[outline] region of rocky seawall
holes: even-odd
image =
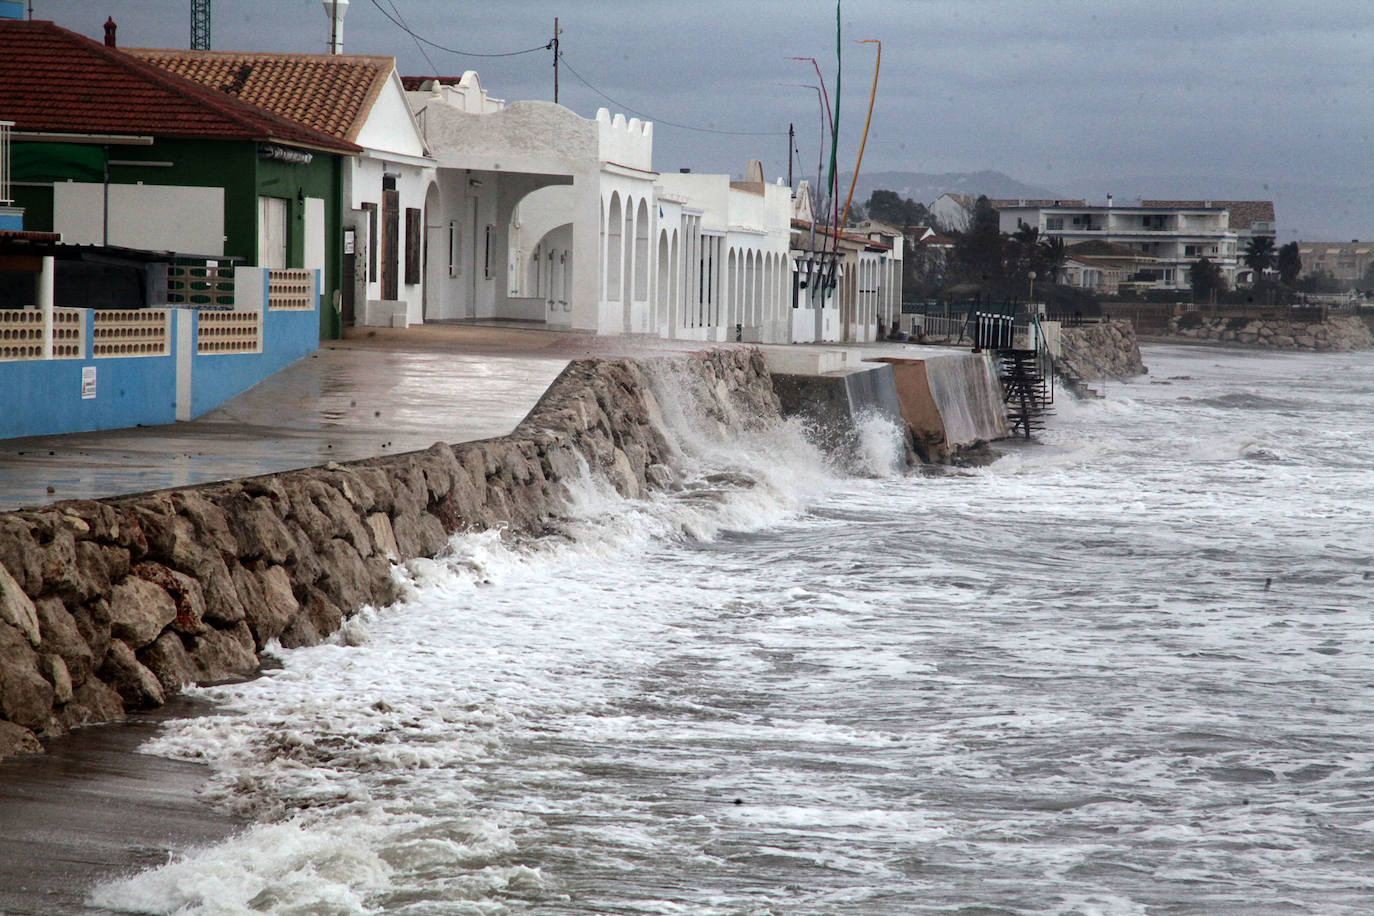
[[[1282,350],[1329,351],[1337,352],[1374,349],[1374,336],[1366,323],[1356,316],[1331,316],[1322,321],[1301,321],[1266,318],[1247,318],[1207,317],[1195,311],[1170,319],[1167,329],[1169,335],[1191,340],[1239,344]]]
[[[1056,368],[1069,380],[1093,381],[1110,378],[1122,379],[1147,374],[1133,325],[1128,321],[1115,320],[1076,327],[1061,327],[1060,336],[1062,354],[1056,360]]]
[[[394,602],[393,563],[442,553],[454,532],[498,528],[513,535],[539,534],[566,504],[566,482],[592,469],[628,498],[678,485],[677,455],[667,436],[647,364],[620,360],[575,362],[565,370],[523,422],[507,437],[457,445],[437,444],[425,451],[129,497],[64,502],[0,515],[0,755],[41,751],[39,738],[58,735],[76,726],[119,719],[128,711],[156,707],[184,686],[252,674],[269,641],[290,648],[320,642],[361,606]],[[671,361],[675,383],[690,386],[721,435],[771,421],[781,414],[766,365],[757,350],[714,350]]]

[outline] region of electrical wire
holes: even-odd
[[[380,4],[379,0],[371,0],[372,4],[391,22],[418,42],[446,52],[462,56],[482,58],[497,58],[512,57],[551,49],[553,45],[552,40],[539,46],[523,50],[498,53],[486,53],[465,51],[445,46],[432,41],[416,33],[403,23],[393,16]]]
[[[388,0],[388,2],[407,31],[419,52],[429,65],[431,73],[438,74],[439,70],[423,46],[418,39],[409,29],[409,27],[394,0]]]
[[[693,126],[654,117],[631,107],[611,97],[590,83],[568,63],[566,56],[560,52],[559,57],[562,64],[585,86],[598,96],[620,109],[630,114],[655,123],[655,125],[663,125],[689,131],[721,135],[763,137],[774,137],[787,135],[786,131],[761,132],[757,131],[739,131]]]

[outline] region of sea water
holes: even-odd
[[[1374,360],[1367,355],[1277,355],[1193,347],[1147,347],[1151,374],[1087,403],[1060,397],[1046,432],[988,467],[909,477],[893,472],[892,430],[868,422],[860,467],[829,465],[792,425],[714,444],[692,432],[690,403],[672,410],[689,488],[632,504],[591,480],[580,482],[562,535],[522,545],[485,533],[455,538],[450,556],[399,568],[408,597],[393,607],[365,610],[325,646],[274,653],[280,665],[251,682],[198,690],[220,704],[220,714],[172,723],[150,750],[208,761],[215,800],[259,822],[235,838],[95,892],[95,906],[138,912],[661,914],[994,913],[1366,913],[1374,910]]]

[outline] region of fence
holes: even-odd
[[[92,356],[104,358],[150,356],[164,356],[171,352],[171,313],[170,309],[139,309],[135,310],[97,310],[92,313],[93,329]]]
[[[231,266],[218,267],[177,265],[169,268],[167,298],[168,304],[203,307],[232,307],[235,303],[235,268]]]
[[[166,308],[118,309],[34,308],[0,310],[0,388],[10,395],[6,411],[0,411],[0,439],[174,422],[201,415],[319,347],[316,271],[273,271],[257,268],[177,268],[169,281],[169,298],[188,300]]]

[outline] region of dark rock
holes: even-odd
[[[325,572],[319,583],[321,590],[339,607],[349,614],[372,601],[370,578],[361,557],[350,543],[335,537],[320,549],[320,556]]]
[[[31,596],[40,595],[43,585],[43,572],[39,547],[27,524],[14,515],[0,516],[0,565],[7,569],[25,592]]]
[[[78,686],[89,677],[92,667],[92,654],[74,619],[60,599],[49,597],[34,603],[39,622],[43,651],[56,653],[61,657],[74,685]]]
[[[142,648],[156,639],[167,626],[177,619],[178,609],[171,596],[161,587],[146,576],[130,575],[114,586],[109,602],[111,635],[134,649]]]
[[[108,649],[108,645],[111,638],[112,624],[110,605],[108,599],[100,598],[70,611],[73,620],[83,640],[89,648],[93,668],[98,669]]]
[[[401,557],[399,547],[395,539],[390,517],[383,512],[374,512],[366,518],[365,523],[368,527],[375,546],[374,555],[382,557],[392,561],[399,561]]]
[[[108,683],[119,695],[126,709],[147,709],[161,705],[166,699],[161,685],[155,674],[139,662],[133,650],[120,639],[114,639],[99,672],[100,679]]]
[[[175,630],[185,635],[193,635],[205,629],[205,601],[199,582],[187,575],[150,561],[143,561],[133,567],[131,574],[154,584],[164,591],[171,600],[175,608],[175,616],[169,625]]]
[[[41,731],[47,727],[51,718],[54,696],[53,686],[40,674],[38,655],[22,632],[7,624],[0,623],[0,717],[35,731]]]
[[[209,629],[185,641],[196,672],[196,681],[215,681],[245,675],[257,670],[258,660],[254,649],[253,638],[246,622],[242,622],[235,627],[227,630]]]
[[[69,729],[85,725],[119,720],[125,717],[123,700],[117,692],[97,677],[90,677],[86,682],[74,688],[72,701],[58,709],[58,719],[63,728]]]
[[[0,758],[24,754],[39,754],[43,752],[43,747],[35,734],[28,729],[16,724],[0,720]]]
[[[393,519],[393,530],[397,544],[404,558],[437,556],[447,547],[448,537],[440,520],[426,512],[400,516]]]
[[[173,495],[173,505],[178,512],[189,520],[195,533],[196,541],[202,546],[211,548],[219,553],[221,560],[236,556],[238,549],[238,541],[230,528],[228,518],[222,509],[195,491],[179,491]]]
[[[276,513],[274,504],[265,497],[248,498],[244,493],[224,509],[238,541],[238,557],[242,559],[266,558],[272,564],[285,564],[291,559],[295,542],[282,520]],[[290,505],[279,483],[276,489],[282,493],[281,505]]]
[[[71,701],[73,694],[73,686],[69,672],[61,656],[55,653],[48,652],[40,654],[38,660],[38,671],[53,688],[53,704],[61,705]]]
[[[137,660],[155,675],[165,696],[169,697],[179,692],[185,686],[196,681],[196,668],[179,635],[172,631],[166,631],[156,640],[136,653]]]
[[[86,583],[92,595],[108,594],[112,580],[118,580],[125,572],[112,576],[110,566],[110,557],[107,553],[107,549],[91,541],[78,540],[75,545],[77,562],[82,580]],[[118,560],[117,554],[113,559]]]
[[[322,591],[310,585],[296,592],[301,604],[301,611],[293,620],[281,637],[281,644],[287,648],[315,645],[322,641],[324,637],[336,631],[342,623],[345,614]]]
[[[34,604],[17,581],[13,578],[5,567],[0,566],[0,623],[8,624],[14,627],[25,636],[31,647],[38,648],[41,639],[39,621]]]
[[[75,538],[71,531],[63,529],[54,533],[53,539],[42,548],[42,564],[44,589],[69,601],[85,601],[102,594],[83,574],[77,556]]]
[[[294,543],[290,561],[285,564],[295,582],[314,583],[324,575],[324,567],[308,536],[293,520],[287,524],[287,530]]]

